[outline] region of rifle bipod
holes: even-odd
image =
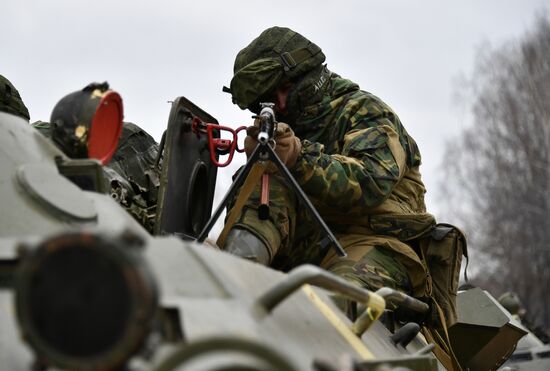
[[[245,165],[238,174],[228,191],[210,219],[205,226],[197,238],[197,242],[203,242],[222,212],[229,202],[235,195],[237,191],[242,185],[256,162],[269,160],[275,164],[280,172],[290,185],[292,191],[297,195],[300,200],[312,214],[317,222],[324,232],[325,236],[320,242],[321,250],[329,246],[333,247],[338,255],[344,257],[347,255],[337,240],[297,182],[287,168],[282,162],[267,141],[259,142]]]

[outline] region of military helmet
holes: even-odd
[[[264,31],[246,47],[239,52],[236,58],[234,66],[234,75],[231,81],[230,89],[225,89],[232,94],[233,102],[243,109],[249,109],[255,113],[258,109],[258,104],[277,88],[285,82],[294,80],[323,63],[326,57],[319,47],[295,31],[282,27],[273,27]]]
[[[11,83],[8,79],[1,75],[0,76],[0,111],[19,116],[28,120],[30,119],[29,113],[27,108],[24,104],[17,90]]]
[[[513,292],[506,292],[500,296],[498,300],[499,303],[509,312],[513,315],[518,314],[521,308],[521,302],[517,294]]]

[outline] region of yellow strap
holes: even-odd
[[[446,320],[445,316],[441,308],[434,298],[433,303],[437,310],[443,331],[444,337],[436,330],[435,333],[439,337],[440,343],[445,344],[448,349],[446,350],[453,364],[455,370],[461,371],[462,369],[455,354],[454,353],[448,332]]]
[[[430,329],[426,327],[423,327],[423,333],[426,338],[427,342],[435,345],[433,352],[437,358],[446,370],[450,370],[451,371],[456,370],[450,357],[441,347],[435,340],[432,334]]]
[[[334,327],[353,349],[359,354],[362,359],[373,359],[375,358],[373,354],[366,346],[357,335],[353,333],[349,326],[344,323],[338,316],[313,290],[310,285],[305,284],[302,289],[306,294],[308,298]]]
[[[243,206],[249,198],[262,175],[265,171],[267,163],[258,161],[252,167],[243,185],[240,190],[236,201],[228,216],[224,227],[218,238],[216,244],[222,249],[224,249],[228,233],[241,214]]]
[[[432,300],[432,310],[436,310],[443,331],[444,337],[436,330],[425,327],[423,332],[429,342],[433,343],[435,347],[433,352],[446,369],[458,371],[462,371],[462,367],[460,365],[456,356],[453,351],[448,332],[446,320],[444,313],[433,295],[433,290],[431,277],[428,273],[426,289],[426,293]],[[421,255],[421,259],[426,268],[429,274],[429,270],[425,253],[426,246],[421,246],[420,251]]]

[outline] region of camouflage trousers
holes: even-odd
[[[260,220],[257,213],[260,197],[260,185],[258,185],[244,207],[241,214],[234,227],[246,229],[258,236],[268,246],[271,257],[271,267],[283,271],[287,271],[301,264],[315,264],[364,288],[375,290],[385,286],[408,293],[412,292],[411,280],[401,255],[393,247],[397,244],[404,245],[400,248],[412,249],[403,243],[392,237],[368,234],[360,230],[332,230],[336,237],[348,255],[346,258],[339,257],[333,250],[322,249],[320,242],[324,236],[318,224],[310,213],[298,200],[281,177],[273,175],[270,178],[270,198],[269,205],[270,211],[268,220]]]

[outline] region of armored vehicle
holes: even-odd
[[[231,152],[234,142],[222,140],[215,119],[183,97],[174,100],[157,161],[153,165],[159,173],[147,176],[155,193],[136,188],[135,179],[126,179],[127,192],[144,195],[155,201],[154,218],[145,218],[154,225],[148,230],[124,202],[113,181],[126,176],[106,167],[115,152],[122,125],[122,99],[105,86],[93,85],[61,101],[52,114],[51,140],[21,117],[0,111],[0,370],[304,370],[437,370],[460,367],[441,357],[419,331],[422,324],[396,319],[394,308],[409,314],[408,318],[421,318],[427,304],[386,287],[374,293],[357,287],[314,266],[301,266],[285,274],[235,257],[194,240],[210,218],[218,155]],[[476,370],[497,369],[513,351],[525,331],[505,314],[488,294],[476,288],[459,294],[459,322],[449,330],[456,356],[462,368]],[[350,318],[333,303],[334,295],[358,303],[356,315]]]

